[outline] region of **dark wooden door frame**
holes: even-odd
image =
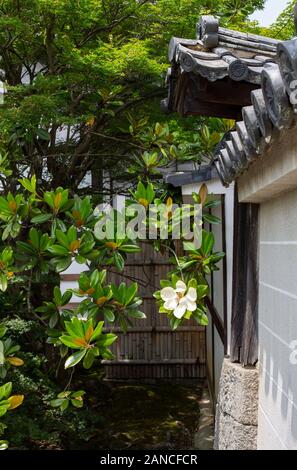
[[[235,188],[234,221],[233,275],[232,313],[231,324],[231,361],[240,363],[244,366],[254,366],[258,360],[258,306],[259,284],[259,265],[258,261],[259,253],[259,205],[250,203],[239,203],[237,188]]]

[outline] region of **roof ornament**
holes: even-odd
[[[223,148],[220,152],[220,160],[225,172],[225,182],[229,184],[233,181],[235,176],[236,176],[236,173],[233,161],[231,159],[227,150]]]
[[[245,125],[249,136],[254,148],[256,149],[256,154],[260,155],[266,150],[267,144],[262,137],[257,117],[254,106],[247,106],[242,109],[242,114]]]
[[[258,89],[251,92],[251,98],[255,113],[257,117],[258,125],[262,135],[268,145],[272,141],[273,128],[271,120],[269,118],[262,89]]]
[[[197,23],[197,38],[202,41],[205,47],[211,49],[218,46],[219,40],[219,20],[212,16],[208,15],[203,15],[200,19],[199,23]]]
[[[281,73],[284,84],[287,92],[290,97],[293,90],[296,90],[297,70],[297,38],[294,39],[280,43],[278,47],[278,53]],[[295,113],[297,113],[297,108],[296,103],[291,103],[293,104]]]
[[[239,141],[239,145],[241,146],[241,150],[240,151],[236,150],[233,140],[227,140],[229,141],[226,141],[226,149],[229,155],[229,156],[233,163],[233,166],[237,175],[243,172],[243,170],[247,168],[247,161],[242,147],[240,143]],[[231,134],[231,139],[232,139],[232,134],[236,134],[237,133],[233,132]]]
[[[293,111],[288,98],[280,69],[277,64],[269,64],[264,67],[262,74],[262,89],[268,114],[273,124],[277,129],[290,128],[293,121]]]
[[[240,139],[248,162],[252,162],[257,156],[255,147],[249,135],[248,129],[247,129],[245,124],[244,121],[241,121],[236,123],[236,129]]]

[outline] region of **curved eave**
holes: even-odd
[[[175,46],[174,54],[171,52],[170,57],[174,58],[171,65],[180,67],[181,71],[189,73],[190,72],[201,76],[213,82],[228,77],[236,81],[245,81],[254,84],[260,84],[260,78],[263,67],[266,63],[273,62],[271,58],[263,56],[257,56],[250,58],[240,58],[230,51],[220,48],[221,54],[213,52],[207,52],[200,49],[195,49],[188,47],[182,42],[177,42],[177,38],[173,38]],[[198,40],[196,46],[202,47]],[[178,41],[182,41],[180,38]]]
[[[256,161],[260,158],[264,158],[271,146],[280,139],[283,133],[287,130],[295,127],[297,122],[297,105],[294,94],[292,94],[292,82],[297,79],[297,37],[292,40],[283,42],[278,44],[277,53],[278,64],[265,64],[260,75],[261,81],[261,89],[251,92],[252,106],[242,108],[242,121],[237,122],[235,132],[227,133],[215,152],[215,166],[222,182],[227,186],[244,172]]]
[[[277,54],[277,48],[280,41],[262,36],[235,31],[220,27],[218,19],[211,16],[202,16],[197,26],[197,39],[192,39],[172,38],[169,45],[169,60],[173,67],[180,67],[182,71],[189,72],[193,72],[206,78],[211,81],[219,80],[229,75],[232,80],[239,81],[249,81],[247,82],[258,84],[263,66],[268,62],[275,62]]]

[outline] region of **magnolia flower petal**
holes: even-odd
[[[176,292],[178,293],[182,293],[182,294],[186,292],[187,288],[186,284],[183,281],[179,280],[178,282],[177,280],[176,287]]]
[[[175,290],[171,287],[166,287],[162,289],[160,293],[162,300],[165,301],[176,298],[176,294]]]
[[[177,298],[173,298],[175,299],[170,299],[165,302],[164,304],[164,308],[167,310],[173,310],[178,306],[178,302]]]
[[[179,319],[181,319],[183,317],[187,310],[187,305],[185,304],[179,304],[175,310],[174,311],[174,316]]]
[[[190,287],[188,290],[187,295],[186,293],[186,298],[193,302],[195,302],[197,299],[197,291],[194,287]]]
[[[191,312],[193,312],[197,309],[197,305],[196,302],[190,301],[192,300],[187,300],[187,310]]]

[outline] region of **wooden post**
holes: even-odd
[[[259,290],[258,267],[258,245],[259,241],[258,224],[259,205],[248,203],[238,203],[237,188],[235,192],[234,237],[233,291],[232,313],[231,330],[231,361],[240,363],[245,366],[250,365],[255,365],[258,360],[258,294]]]

